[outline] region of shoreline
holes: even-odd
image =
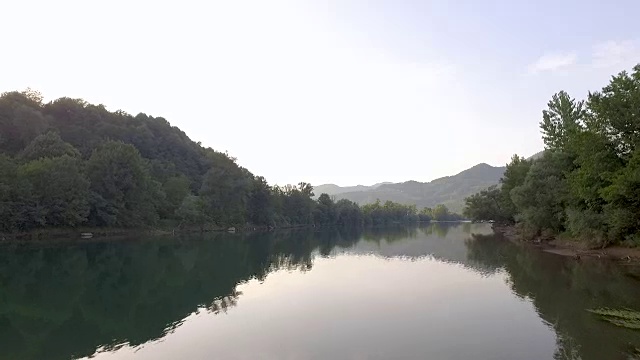
[[[499,234],[507,240],[517,244],[523,244],[537,249],[544,252],[566,257],[571,257],[578,260],[584,258],[598,259],[637,264],[640,264],[640,248],[632,248],[615,245],[602,248],[589,248],[585,243],[575,240],[562,240],[555,238],[548,240],[537,239],[533,241],[526,241],[519,235],[514,225],[498,225],[494,224],[492,227],[494,233]]]
[[[0,244],[5,243],[21,243],[58,242],[75,241],[82,242],[100,239],[120,239],[136,235],[153,236],[170,235],[177,236],[186,234],[205,233],[243,233],[268,232],[281,230],[310,229],[318,229],[327,227],[313,224],[303,224],[301,225],[292,225],[275,227],[267,226],[259,226],[247,225],[243,227],[216,227],[212,226],[198,227],[185,227],[180,229],[169,227],[147,228],[93,228],[89,227],[67,228],[55,228],[34,230],[26,232],[12,233],[0,233]],[[417,221],[414,225],[430,224],[437,223],[462,223],[471,221]],[[81,235],[87,233],[92,234],[86,238]],[[395,223],[387,225],[406,225],[408,224]],[[338,226],[342,225],[329,225],[328,227]]]
[[[307,228],[320,228],[324,227],[311,224],[305,224],[303,225],[293,225],[276,227],[260,226],[253,226],[249,225],[237,228],[232,226],[226,227],[188,227],[180,229],[176,228],[76,228],[72,229],[68,228],[63,228],[43,229],[17,233],[0,233],[0,244],[5,243],[30,243],[53,242],[86,242],[98,239],[101,240],[120,239],[136,235],[153,236],[171,235],[176,236],[199,233],[203,234],[208,233],[228,233],[235,234],[262,232],[268,232],[282,230],[291,230]],[[92,234],[88,237],[82,237],[86,233]]]

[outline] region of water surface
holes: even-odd
[[[523,248],[494,237],[486,224],[435,224],[416,228],[356,229],[335,229],[249,234],[212,234],[178,237],[164,237],[40,245],[13,245],[0,248],[0,359],[212,359],[627,359],[632,348],[640,346],[640,333],[618,328],[598,320],[584,309],[602,306],[640,308],[640,282],[631,266],[592,261],[578,261]]]

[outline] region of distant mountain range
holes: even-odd
[[[394,184],[391,182],[384,182],[368,186],[362,185],[341,187],[337,185],[333,184],[326,184],[314,186],[314,192],[316,196],[318,196],[323,193],[327,193],[329,195],[336,195],[344,193],[355,192],[359,192],[364,191],[373,190],[383,185],[390,184]]]
[[[405,204],[416,204],[419,210],[424,207],[433,207],[438,204],[445,204],[451,211],[462,212],[465,198],[490,186],[498,183],[505,171],[505,167],[495,167],[482,163],[455,175],[441,178],[426,183],[414,181],[410,181],[399,183],[381,183],[370,186],[361,185],[348,187],[342,187],[332,184],[319,185],[314,187],[314,193],[318,196],[324,192],[338,199],[347,199],[362,204],[372,203],[379,199],[383,202],[389,200]]]
[[[505,171],[506,167],[495,167],[485,163],[481,163],[459,173],[455,175],[436,179],[430,182],[409,181],[400,183],[385,182],[367,186],[362,185],[342,187],[334,184],[326,184],[314,186],[314,192],[316,197],[323,193],[333,196],[337,199],[348,199],[362,205],[375,202],[377,198],[382,202],[389,200],[404,204],[416,204],[417,208],[433,207],[439,204],[443,204],[453,211],[461,213],[464,207],[464,199],[469,196],[487,188],[492,185],[498,184]],[[537,160],[543,156],[544,150],[526,158],[530,160]]]

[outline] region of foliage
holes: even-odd
[[[454,213],[450,212],[448,208],[444,204],[439,204],[431,210],[431,219],[438,221],[458,221],[464,219],[461,215]]]
[[[176,217],[181,221],[181,224],[190,225],[197,225],[203,227],[207,219],[205,215],[205,206],[204,201],[199,197],[194,195],[188,194],[182,201],[181,205],[175,212]]]
[[[512,199],[512,191],[523,184],[531,167],[531,161],[517,155],[513,155],[510,163],[506,165],[503,177],[500,180],[500,187],[492,186],[465,199],[465,208],[463,213],[472,220],[479,221],[495,221],[503,223],[514,223],[518,210]]]
[[[22,227],[67,226],[76,226],[84,222],[89,212],[88,196],[89,188],[89,183],[82,172],[79,160],[66,155],[55,158],[41,158],[20,166],[17,170],[17,178],[24,182],[20,195],[24,203],[23,212]]]
[[[140,114],[134,116],[120,110],[111,112],[102,105],[91,104],[81,99],[61,98],[45,104],[38,92],[28,89],[22,92],[8,92],[0,95],[0,232],[20,232],[53,227],[147,227],[154,226],[224,228],[229,226],[266,228],[308,225],[324,226],[337,225],[355,226],[418,221],[417,208],[388,201],[382,205],[364,208],[349,200],[337,201],[325,193],[314,199],[314,187],[306,182],[281,186],[270,185],[265,178],[253,175],[228,154],[204,147],[188,138],[186,134],[163,118]],[[424,222],[432,219],[430,212],[419,215]],[[490,172],[480,177],[488,179],[496,175]]]
[[[491,188],[467,198],[465,213],[475,220],[517,221],[522,226],[538,234],[545,229],[555,234],[566,232],[600,247],[613,243],[640,244],[640,140],[640,65],[636,65],[630,74],[624,71],[613,77],[601,91],[590,93],[586,102],[577,101],[562,91],[553,96],[540,124],[546,149],[543,157],[530,161],[515,156],[507,167],[500,189]]]
[[[151,179],[146,164],[135,147],[119,142],[110,141],[103,144],[95,150],[87,162],[87,170],[91,185],[91,191],[104,201],[93,203],[89,221],[95,225],[132,227],[155,223],[158,219],[157,208],[158,200],[163,196],[158,183]],[[107,209],[107,216],[103,215],[103,209]]]
[[[511,198],[518,211],[517,219],[528,225],[537,232],[547,229],[558,232],[563,230],[565,218],[564,212],[568,190],[563,171],[570,162],[564,154],[548,152],[539,160],[532,164],[522,184],[514,188],[511,192]]]
[[[72,157],[80,157],[80,152],[70,144],[63,141],[57,133],[53,132],[48,132],[38,136],[19,154],[20,159],[24,161],[29,161],[47,157],[52,158],[66,155]]]
[[[553,151],[567,151],[571,140],[574,137],[582,130],[582,123],[586,114],[584,106],[584,101],[577,102],[564,91],[561,91],[552,97],[548,104],[548,109],[543,111],[543,119],[540,125],[543,134],[542,138],[547,148]]]
[[[465,199],[465,208],[464,215],[469,218],[479,221],[497,221],[501,222],[507,220],[506,211],[503,207],[501,192],[501,189],[496,185],[494,185],[485,190],[484,190]]]
[[[383,204],[378,199],[375,203],[362,206],[362,210],[365,223],[373,225],[384,225],[394,223],[399,223],[416,222],[418,219],[416,205],[404,205],[388,201]]]

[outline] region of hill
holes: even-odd
[[[527,158],[527,160],[537,160],[542,158],[544,154],[545,151],[543,150]]]
[[[349,201],[336,202],[327,195],[312,199],[313,189],[307,182],[284,186],[270,185],[264,177],[254,175],[226,153],[203,147],[165,119],[140,113],[134,116],[121,111],[110,112],[102,105],[91,104],[81,99],[61,98],[45,103],[40,92],[26,91],[0,93],[0,240],[7,234],[27,235],[54,228],[78,234],[83,228],[152,228],[168,230],[193,230],[222,229],[230,227],[263,228],[314,225],[342,225],[353,226],[417,222],[420,216],[411,206],[392,204],[383,208],[372,206],[361,208]]]
[[[388,200],[404,204],[416,204],[419,209],[425,207],[433,207],[438,204],[443,204],[453,211],[461,213],[464,203],[464,198],[497,183],[504,173],[505,167],[494,167],[487,164],[481,163],[455,175],[436,179],[430,182],[409,181],[401,183],[387,183],[368,187],[361,186],[355,191],[340,191],[347,188],[331,189],[337,199],[347,199],[360,204],[374,203],[378,198],[383,202]],[[316,194],[321,194],[319,185],[315,190]]]
[[[364,191],[373,190],[384,184],[393,184],[390,182],[384,182],[368,186],[362,185],[342,187],[334,184],[326,184],[314,186],[314,192],[316,197],[323,193],[325,193],[331,196],[351,192],[359,192]]]

